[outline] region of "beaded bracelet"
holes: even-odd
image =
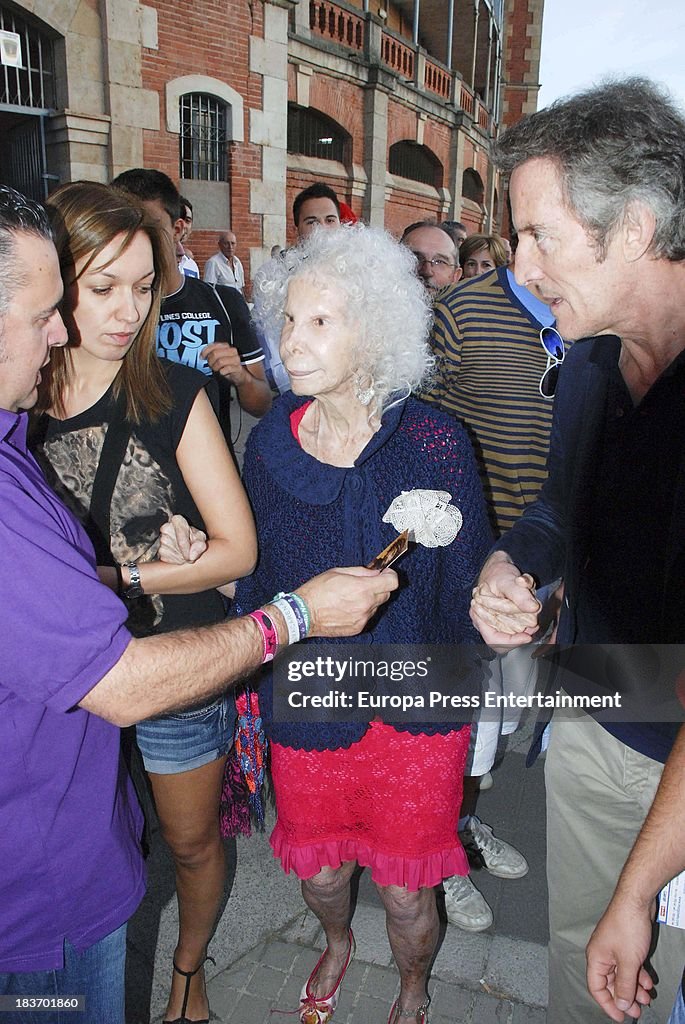
[[[263,639],[263,650],[262,665],[274,659],[278,646],[278,634],[275,626],[268,614],[261,609],[257,609],[247,615],[257,623]]]
[[[273,599],[273,603],[280,607],[286,603],[297,622],[298,634],[295,638],[290,640],[290,643],[305,639],[308,635],[310,623],[309,611],[303,599],[298,595],[294,593],[287,593],[279,592]]]

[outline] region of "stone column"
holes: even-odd
[[[369,69],[369,81],[364,93],[364,168],[367,178],[367,185],[363,205],[363,219],[372,226],[383,227],[385,222],[384,216],[388,134],[388,90],[383,80],[390,77],[377,66]]]
[[[451,202],[448,219],[461,220],[462,190],[464,167],[465,140],[466,136],[462,126],[466,114],[457,114],[457,123],[452,131],[451,148],[450,174],[449,187],[451,195]]]
[[[262,215],[262,247],[250,249],[250,277],[268,257],[273,244],[283,244],[286,236],[287,115],[288,89],[287,84],[288,62],[288,18],[291,5],[283,0],[268,0],[264,5],[264,38],[250,37],[250,70],[263,76],[262,109],[249,109],[250,142],[262,147],[262,179],[250,179],[250,213]]]
[[[154,8],[142,6],[134,0],[100,0],[104,73],[103,77],[107,110],[111,118],[108,177],[113,177],[132,166],[141,166],[143,162],[143,129],[160,130],[159,94],[154,91],[144,89],[142,83],[142,47],[157,48],[157,13]]]
[[[311,38],[310,19],[310,7],[309,0],[293,0],[294,6],[294,12],[295,32],[300,38],[307,39]]]

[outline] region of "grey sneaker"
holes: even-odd
[[[447,917],[449,922],[464,930],[475,932],[483,931],[491,926],[493,922],[493,914],[486,900],[467,876],[456,875],[444,880],[443,885],[445,897],[445,906]]]
[[[511,845],[494,837],[492,828],[482,823],[477,816],[472,816],[464,830],[458,834],[473,867],[483,866],[495,877],[506,879],[514,879],[523,877],[528,873],[529,867],[525,857]]]

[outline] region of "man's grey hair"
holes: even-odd
[[[645,78],[634,77],[608,81],[572,97],[558,101],[509,128],[496,143],[494,157],[500,169],[508,174],[527,160],[546,157],[557,164],[567,205],[596,242],[599,258],[604,258],[611,236],[621,224],[630,205],[639,201],[650,208],[657,222],[651,248],[652,255],[673,261],[685,260],[685,118],[666,92]]]
[[[15,252],[16,234],[20,232],[28,233],[52,241],[52,234],[46,212],[42,206],[33,200],[28,199],[16,190],[6,185],[0,185],[0,264],[4,268],[0,277],[0,317],[4,317],[8,310],[13,294],[25,281],[25,267],[18,263]]]
[[[347,300],[348,317],[357,329],[359,370],[372,379],[379,412],[416,389],[431,371],[434,361],[428,346],[428,335],[432,319],[432,308],[424,286],[415,273],[416,262],[412,253],[385,231],[357,223],[332,230],[319,227],[281,258],[272,260],[254,282],[255,320],[267,336],[280,337],[289,284],[293,279],[312,278],[315,284],[339,287]]]

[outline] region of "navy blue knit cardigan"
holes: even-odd
[[[463,527],[450,546],[430,549],[416,544],[398,565],[402,585],[373,620],[371,630],[343,643],[467,643],[480,641],[468,617],[471,587],[492,543],[480,481],[470,442],[463,427],[453,418],[411,398],[385,412],[381,426],[350,469],[323,464],[304,451],[291,432],[290,414],[306,400],[288,393],[276,401],[270,413],[253,429],[246,451],[243,475],[258,527],[259,559],[255,573],[237,583],[236,607],[239,615],[265,603],[278,591],[290,591],[313,576],[334,566],[365,565],[398,534],[392,525],[382,523],[383,515],[399,493],[416,488],[448,491],[463,514]],[[273,720],[270,672],[261,672],[260,703],[267,733],[280,744],[301,749],[334,749],[358,742],[368,727],[365,723],[292,723]],[[463,724],[427,723],[394,725],[397,730],[428,734],[449,732]],[[304,643],[336,643],[318,639]]]

